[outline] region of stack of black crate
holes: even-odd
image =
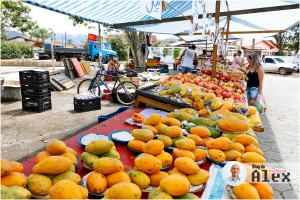
[[[52,109],[51,98],[50,79],[49,72],[47,71],[41,71],[28,70],[24,71],[19,71],[19,76],[21,88],[22,102],[22,106],[23,110],[38,112],[41,112]]]

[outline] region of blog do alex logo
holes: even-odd
[[[291,175],[289,170],[285,169],[276,168],[274,169],[267,167],[263,164],[252,164],[251,181],[254,182],[264,182],[283,183],[289,183],[291,182],[290,175]]]

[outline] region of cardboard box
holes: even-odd
[[[138,77],[125,77],[125,80],[123,81],[130,81],[134,83],[135,85],[139,86],[140,80]]]

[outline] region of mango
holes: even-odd
[[[85,151],[96,155],[100,155],[105,153],[109,151],[114,145],[115,144],[111,141],[109,140],[95,140],[91,142],[87,145],[86,144]]]
[[[150,179],[148,175],[145,173],[141,171],[137,170],[130,170],[128,173],[132,183],[136,184],[139,188],[144,189],[148,187],[149,187],[150,183]]]
[[[151,130],[147,129],[134,129],[131,133],[133,137],[137,140],[140,140],[144,142],[147,142],[153,139],[154,138],[154,134]]]
[[[43,175],[37,174],[32,174],[28,176],[28,184],[27,186],[31,193],[35,195],[41,196],[46,195],[48,194],[51,187],[52,187],[52,183],[51,179]]]
[[[36,174],[60,174],[66,172],[73,164],[71,160],[65,157],[61,156],[51,156],[46,158],[37,164],[32,168],[32,172]]]
[[[124,169],[123,163],[119,160],[114,158],[107,157],[104,157],[100,158],[94,162],[93,167],[94,171],[98,172],[105,175],[120,171],[123,171]]]
[[[52,179],[52,183],[53,185],[62,180],[69,180],[75,182],[76,184],[80,184],[81,180],[81,179],[80,175],[74,172],[66,172],[61,174],[60,174],[56,176]]]

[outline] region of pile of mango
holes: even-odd
[[[10,161],[5,159],[1,159],[1,199],[30,199],[31,197],[31,192],[26,189],[25,188],[27,184],[27,178],[23,173],[23,166],[21,163],[14,161]]]
[[[12,171],[5,159],[1,166],[1,170],[5,176],[1,177],[1,184],[8,187],[15,186],[13,191],[18,193],[13,195],[15,196],[19,195],[20,198],[25,199],[34,196],[39,197],[49,195],[51,199],[63,198],[86,199],[88,196],[88,191],[84,187],[80,186],[81,179],[79,175],[75,173],[75,166],[77,163],[77,157],[76,159],[77,152],[70,148],[63,142],[59,140],[55,140],[46,145],[46,150],[38,153],[35,158],[35,164],[31,171],[34,172],[27,177],[22,173],[23,167],[19,162],[12,165],[13,166]],[[6,188],[2,187],[6,192],[2,193],[1,192],[2,198],[6,198],[8,194]],[[20,189],[16,186],[25,187]],[[63,191],[62,188],[66,188]]]
[[[84,151],[81,155],[81,159],[85,165],[93,169],[94,162],[100,158],[105,157],[109,157],[114,158],[119,160],[120,159],[120,155],[119,154],[116,150],[116,148],[113,142],[109,140],[99,139],[101,140],[95,140],[85,146],[85,153]]]
[[[191,190],[191,186],[198,186],[204,184],[209,178],[209,173],[205,170],[201,169],[193,160],[187,157],[182,157],[175,159],[174,164],[175,167],[158,182],[158,187],[150,192],[148,198],[151,199],[191,199],[189,198],[196,199],[200,198],[189,192]]]

